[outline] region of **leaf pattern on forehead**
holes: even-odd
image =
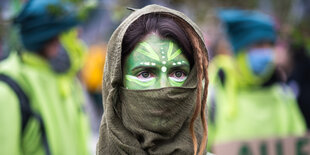
[[[172,53],[173,47],[173,42],[170,41],[169,44],[168,52],[167,55],[168,61],[172,59],[170,59]]]
[[[146,42],[143,42],[139,44],[141,45],[146,49],[148,50],[146,51],[145,51],[141,49],[138,48],[137,51],[142,54],[150,58],[155,60],[160,61],[159,56],[157,54],[150,45]]]
[[[182,53],[181,49],[179,49],[170,56],[168,54],[168,61],[172,60]]]
[[[179,49],[173,53],[172,53],[174,44],[171,40],[169,43],[168,53],[167,54],[168,61],[172,60],[182,53],[181,49]]]

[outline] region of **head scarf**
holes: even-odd
[[[275,24],[271,18],[267,15],[257,11],[235,10],[221,10],[217,13],[219,18],[223,23],[224,27],[227,33],[229,39],[233,47],[233,50],[235,53],[248,46],[256,42],[262,41],[266,41],[275,42],[276,38]]]
[[[127,28],[138,18],[146,14],[155,13],[167,15],[184,23],[183,27],[187,26],[190,27],[200,44],[200,48],[207,53],[201,33],[196,25],[187,17],[183,14],[177,11],[157,5],[150,5],[140,9],[136,10],[127,18],[123,21],[113,34],[109,42],[107,55],[105,64],[103,82],[103,98],[104,114],[102,118],[100,129],[100,135],[97,147],[97,154],[194,154],[192,141],[189,128],[190,122],[195,108],[197,87],[197,73],[195,65],[193,67],[186,81],[182,87],[170,87],[157,89],[139,90],[130,90],[122,87],[122,72],[121,63],[122,41]],[[199,143],[202,137],[202,128],[201,121],[198,117],[195,122],[195,130]]]
[[[22,42],[24,46],[28,51],[37,52],[42,49],[45,43],[51,39],[57,36],[62,32],[71,28],[77,25],[78,23],[77,15],[76,11],[71,3],[66,2],[66,3],[59,0],[29,0],[24,7],[15,20],[15,24],[19,26],[20,30],[20,35]]]

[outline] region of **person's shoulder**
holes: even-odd
[[[14,52],[12,53],[6,58],[0,61],[0,74],[5,74],[11,77],[18,77],[20,73],[21,63],[22,65],[21,60],[18,55],[18,54]]]
[[[18,103],[19,102],[18,95],[19,90],[22,89],[23,77],[25,76],[22,76],[21,61],[17,54],[13,52],[5,59],[0,62],[0,102],[2,105],[5,104],[14,102]]]
[[[18,103],[18,98],[13,89],[6,83],[2,81],[0,81],[0,107],[1,107],[0,109],[5,110],[2,106],[11,105],[12,107],[12,103]]]

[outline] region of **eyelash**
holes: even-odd
[[[169,79],[170,78],[175,81],[180,82],[184,81],[187,77],[187,75],[184,71],[178,70],[177,70],[173,72],[169,75]],[[181,76],[179,77],[175,76],[177,75],[175,74],[179,72],[181,72]]]
[[[181,77],[186,78],[187,76],[187,75],[184,71],[178,70],[176,70],[169,74],[169,77],[175,79],[180,79]],[[152,72],[148,71],[142,71],[138,73],[137,78],[142,79],[149,79],[153,77],[155,77],[155,76]],[[182,75],[179,77],[176,76],[176,73],[179,73],[180,71]],[[144,76],[146,72],[146,74],[148,75]]]
[[[155,77],[155,76],[152,72],[148,71],[142,71],[138,73],[137,78],[141,80],[144,80],[149,81],[147,80],[153,78],[151,77]],[[143,75],[144,73],[148,73],[148,77],[144,77]]]

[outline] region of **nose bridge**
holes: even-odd
[[[163,87],[168,87],[169,85],[168,77],[166,73],[167,72],[160,72],[160,85],[161,89]]]

